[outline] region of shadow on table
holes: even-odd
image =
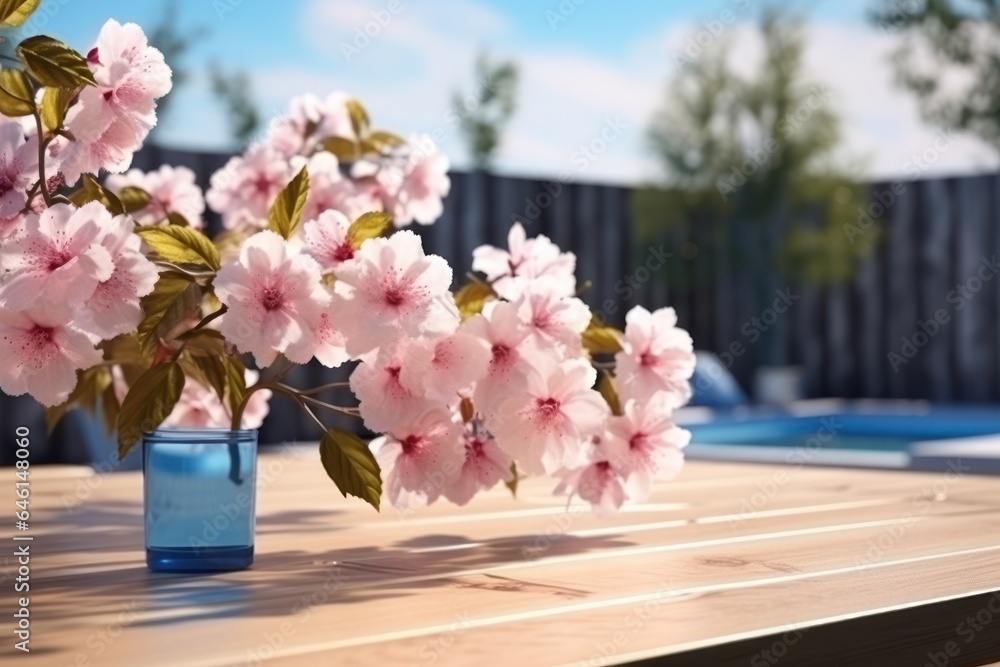
[[[436,588],[455,587],[488,590],[503,594],[527,591],[563,599],[587,596],[585,589],[553,586],[519,578],[516,565],[544,557],[571,555],[634,544],[613,536],[579,538],[568,534],[510,536],[475,543],[462,535],[434,534],[400,541],[387,547],[363,547],[336,549],[321,553],[292,550],[257,553],[253,567],[247,572],[188,575],[153,573],[133,561],[118,568],[108,568],[102,557],[120,556],[121,552],[143,553],[142,517],[133,504],[106,504],[76,517],[68,512],[47,523],[67,531],[58,536],[58,551],[78,553],[80,558],[71,566],[45,567],[42,597],[61,601],[61,605],[43,610],[48,618],[71,618],[133,610],[140,615],[128,625],[162,626],[200,620],[240,617],[295,616],[325,605],[335,605],[421,594]],[[336,530],[331,531],[331,511],[297,511],[270,514],[259,519],[258,533],[301,533],[313,525],[331,534],[330,543],[336,543]]]

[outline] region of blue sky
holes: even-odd
[[[181,27],[208,31],[184,61],[193,76],[189,84],[176,92],[174,106],[157,139],[179,147],[226,148],[228,139],[221,110],[209,93],[205,69],[209,62],[249,71],[261,110],[268,116],[279,113],[293,94],[344,89],[365,100],[376,124],[401,133],[443,131],[442,148],[461,166],[466,160],[458,134],[445,117],[451,91],[469,83],[473,58],[480,49],[518,61],[522,75],[519,109],[504,142],[497,167],[504,172],[549,176],[574,168],[573,155],[611,123],[624,128],[617,139],[577,177],[581,180],[628,182],[654,177],[657,171],[643,141],[646,122],[663,97],[662,89],[675,67],[671,55],[680,52],[691,36],[731,16],[722,29],[734,41],[736,65],[750,68],[760,49],[752,25],[761,8],[760,0],[711,0],[707,2],[578,0],[505,1],[497,0],[398,0],[398,13],[390,14],[391,0],[184,0],[176,4]],[[907,160],[932,144],[936,131],[920,122],[913,100],[893,87],[886,57],[895,37],[877,31],[865,21],[872,0],[790,0],[781,4],[809,20],[807,63],[811,77],[830,86],[847,130],[843,161],[856,165],[859,178],[899,176]],[[140,23],[149,33],[161,18],[167,3],[159,0],[45,0],[30,29],[62,38],[82,51],[91,45],[106,18]],[[927,171],[951,173],[995,167],[997,156],[972,138],[960,138]],[[345,53],[359,30],[373,20],[373,12],[391,18],[359,52]]]

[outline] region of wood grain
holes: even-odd
[[[261,457],[256,565],[248,571],[205,576],[151,574],[144,565],[140,474],[97,474],[85,467],[36,467],[32,473],[32,653],[24,656],[6,640],[0,655],[27,665],[122,665],[209,667],[231,665],[568,665],[572,664],[855,665],[978,665],[1000,658],[1000,505],[1000,479],[957,472],[929,474],[692,462],[677,481],[657,486],[650,501],[607,521],[594,518],[587,508],[552,496],[549,480],[527,480],[515,500],[498,488],[462,508],[439,504],[404,514],[385,507],[380,515],[358,502],[344,500],[324,475],[313,447],[291,447]],[[1,561],[7,610],[14,607],[10,584],[16,564],[9,556]],[[6,488],[13,488],[12,470],[1,474]],[[0,534],[11,545],[12,531],[5,525]]]

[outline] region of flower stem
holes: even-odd
[[[359,416],[358,408],[354,407],[334,405],[311,397],[287,385],[276,383],[275,388],[278,391],[296,397],[300,400],[313,405],[353,416]]]
[[[305,404],[300,402],[299,404],[306,413],[311,417],[324,433],[327,431],[327,427],[325,425],[311,409]]]
[[[304,390],[299,390],[299,393],[304,396],[307,396],[319,393],[332,389],[349,387],[350,383],[346,381],[342,381],[340,382],[335,382],[327,384]]]
[[[207,278],[216,275],[214,271],[191,271],[173,263],[160,260],[155,260],[154,263],[158,266],[172,270],[194,278]]]
[[[47,188],[47,180],[45,172],[45,152],[48,145],[51,140],[51,137],[43,139],[45,133],[39,110],[35,107],[32,112],[35,120],[37,130],[38,152],[39,186],[44,200],[47,206],[51,206],[53,202],[52,197]]]
[[[241,427],[243,414],[250,396],[255,392],[262,389],[268,389],[288,396],[294,400],[316,419],[315,415],[308,409],[307,404],[328,409],[356,417],[361,417],[357,407],[336,406],[305,395],[297,389],[273,380],[266,380],[257,383],[247,390],[242,400],[233,415],[232,430],[237,430]]]
[[[266,383],[259,382],[246,390],[242,400],[233,414],[231,426],[231,429],[235,431],[240,429],[242,424],[242,417],[251,395],[256,391],[267,388]]]

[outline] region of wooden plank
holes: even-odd
[[[902,473],[694,462],[676,482],[657,486],[650,501],[606,522],[550,496],[550,480],[526,480],[515,502],[503,488],[489,492],[465,508],[436,505],[412,514],[381,513],[340,498],[319,468],[314,447],[292,447],[262,455],[256,565],[251,570],[208,577],[149,575],[142,561],[141,479],[137,473],[102,475],[80,468],[39,468],[32,473],[35,551],[32,567],[36,637],[45,637],[50,651],[26,664],[69,664],[78,654],[94,661],[88,640],[103,629],[125,627],[101,653],[101,664],[188,665],[223,665],[269,658],[268,664],[358,664],[432,661],[443,666],[488,662],[554,665],[605,658],[599,648],[614,649],[614,661],[712,651],[746,661],[789,627],[809,628],[801,653],[833,644],[850,656],[878,656],[897,640],[917,646],[902,625],[925,627],[923,646],[941,633],[925,624],[945,608],[930,605],[985,592],[1000,585],[999,479],[961,474]],[[907,623],[871,621],[882,632],[863,632],[851,624],[902,612]],[[981,655],[990,648],[977,645],[967,655]],[[11,527],[2,526],[0,538],[10,538]]]

